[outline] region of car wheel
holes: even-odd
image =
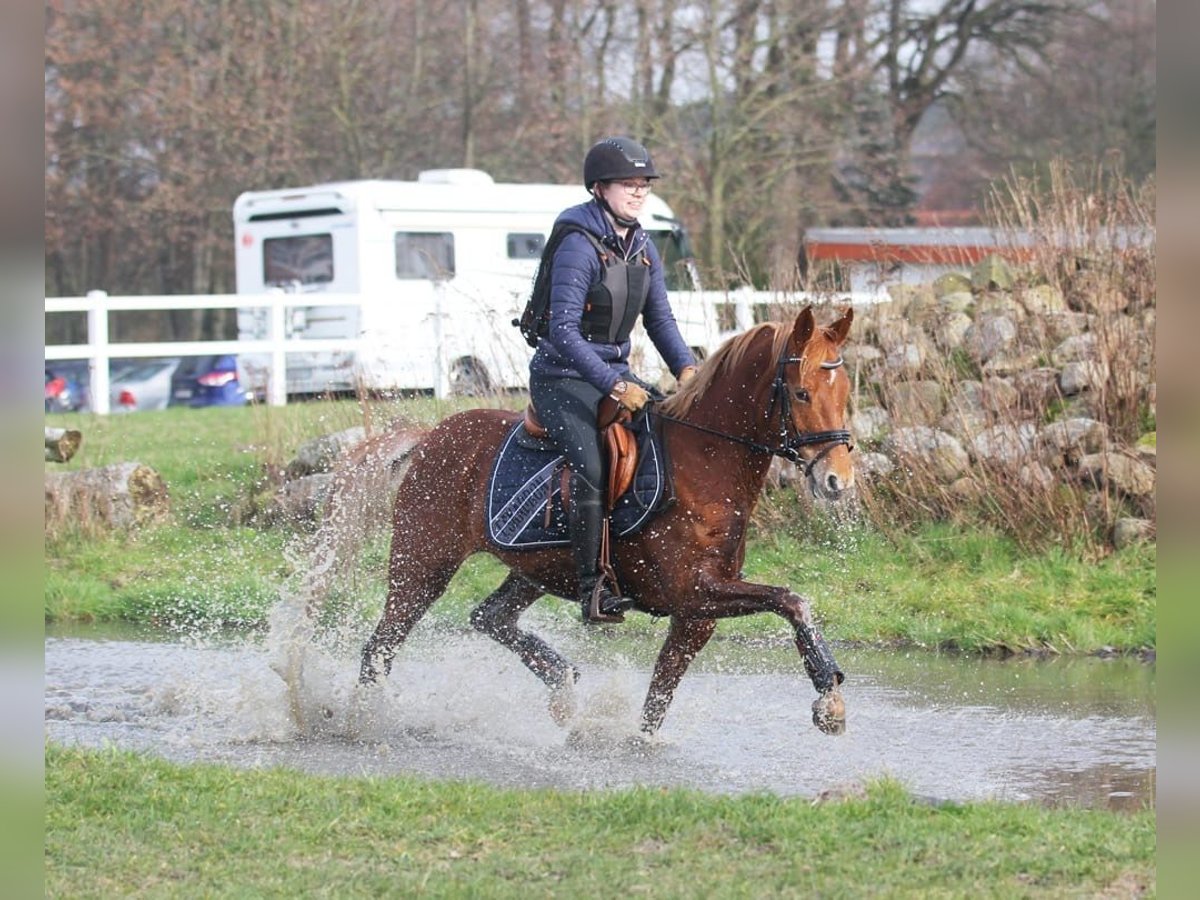
[[[485,367],[476,360],[471,358],[462,358],[455,361],[451,368],[449,375],[450,396],[469,397],[477,397],[489,394],[492,390],[491,382]]]

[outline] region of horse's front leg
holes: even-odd
[[[643,708],[641,730],[649,735],[655,733],[661,725],[676,689],[691,662],[712,636],[715,629],[715,620],[709,619],[692,620],[673,617],[670,623],[669,632],[657,659]]]
[[[741,580],[724,580],[706,572],[700,575],[701,603],[696,613],[717,618],[726,618],[762,612],[773,612],[785,618],[793,628],[796,644],[802,656],[806,672],[820,695],[813,705],[813,722],[820,730],[829,734],[842,734],[845,729],[845,705],[839,688],[845,677],[838,666],[829,647],[812,618],[809,601],[785,588],[757,584]]]
[[[471,613],[470,622],[475,629],[489,636],[517,654],[526,667],[545,683],[550,690],[550,714],[558,724],[564,725],[573,717],[575,710],[574,684],[579,678],[579,671],[539,637],[520,628],[518,622],[520,615],[544,594],[542,587],[511,571],[504,582]]]

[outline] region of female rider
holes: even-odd
[[[597,425],[598,405],[606,395],[634,413],[649,400],[648,387],[629,370],[630,333],[639,315],[649,338],[680,384],[695,374],[695,360],[680,333],[668,301],[660,255],[637,219],[654,180],[660,177],[645,147],[626,137],[608,137],[592,146],[584,160],[583,181],[593,199],[562,211],[555,224],[551,261],[548,330],[531,360],[531,398],[540,420],[565,456],[571,472],[568,509],[569,532],[576,563],[584,622],[620,621],[621,598],[615,596],[599,570],[604,508],[602,454]]]

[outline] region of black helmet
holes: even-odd
[[[596,182],[639,177],[653,179],[660,177],[646,148],[638,142],[626,137],[608,137],[594,144],[585,157],[583,173],[585,187],[590,191]]]

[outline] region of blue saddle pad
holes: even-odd
[[[567,517],[562,498],[562,472],[566,465],[565,458],[550,441],[534,439],[525,432],[523,423],[519,420],[504,440],[488,481],[487,536],[493,544],[508,550],[532,549],[568,545]],[[610,519],[613,533],[618,538],[636,533],[667,503],[668,489],[665,455],[658,437],[647,427],[635,428],[639,452],[638,466],[631,486],[616,503]],[[551,510],[547,523],[547,503]]]

